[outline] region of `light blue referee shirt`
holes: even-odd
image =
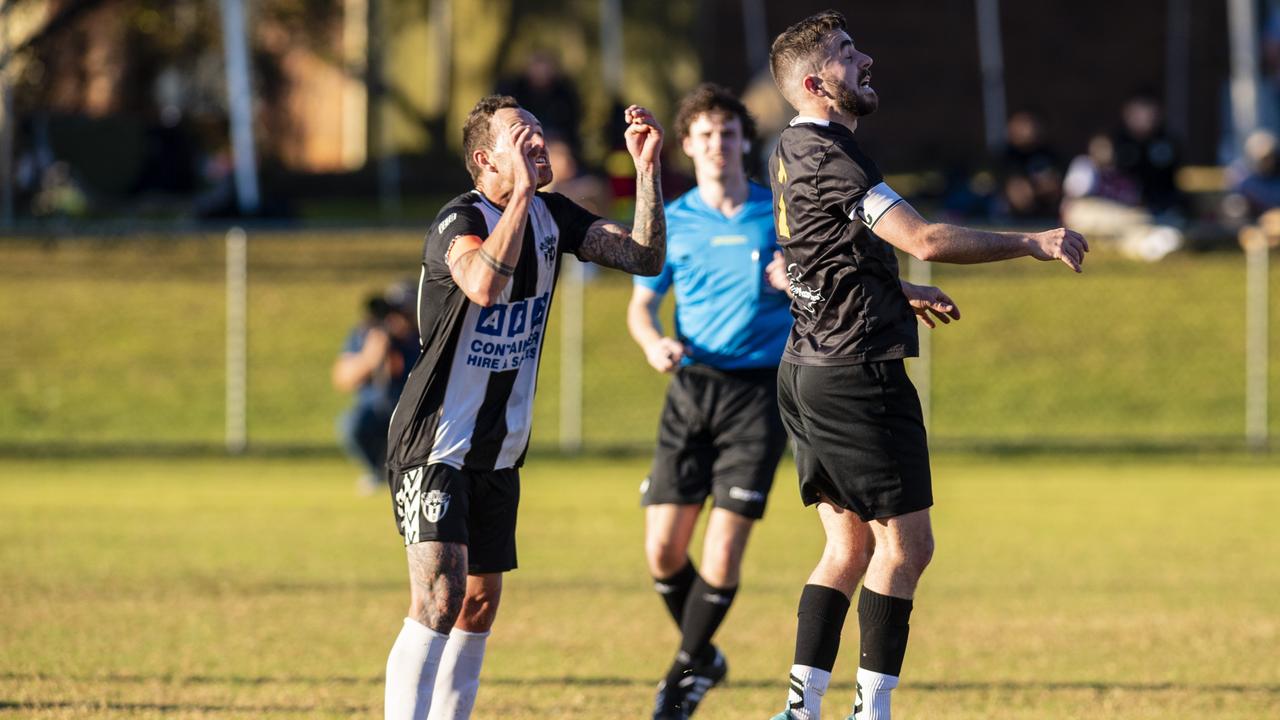
[[[676,336],[687,347],[683,364],[697,363],[725,370],[777,367],[791,328],[790,299],[786,292],[775,290],[765,278],[765,268],[772,260],[774,251],[779,249],[773,223],[771,190],[750,182],[747,203],[731,218],[706,204],[695,188],[666,206],[667,234],[666,262],[661,273],[654,277],[636,277],[634,282],[664,296],[674,283],[676,300]]]

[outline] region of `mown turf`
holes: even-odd
[[[1244,258],[1238,253],[1176,255],[1156,264],[1133,263],[1098,249],[1078,277],[1060,265],[1023,260],[988,266],[935,266],[934,278],[960,305],[965,319],[934,333],[932,436],[955,447],[990,442],[1019,445],[1239,443],[1244,430]],[[0,337],[0,408],[0,446],[166,446],[220,443],[224,425],[224,276],[222,238],[214,234],[0,242]],[[250,239],[249,440],[259,446],[331,446],[335,416],[348,400],[329,386],[329,368],[366,295],[398,278],[416,277],[421,237],[415,231],[253,232]],[[624,330],[624,307],[630,291],[629,278],[607,271],[589,285],[585,296],[584,433],[588,446],[643,446],[651,441],[666,379],[650,370]],[[558,441],[562,297],[558,297],[544,350],[535,417],[535,446],[554,446]],[[1280,433],[1280,312],[1271,313],[1271,429]],[[1280,289],[1280,263],[1275,263],[1271,287]]]
[[[112,460],[3,460],[0,474],[0,717],[64,718],[187,717],[378,717],[382,667],[406,604],[403,552],[389,519],[388,497],[354,498],[351,468],[338,460]],[[1154,719],[1182,717],[1254,720],[1280,715],[1280,621],[1274,600],[1280,593],[1280,539],[1273,527],[1280,505],[1280,466],[1246,458],[1035,457],[1003,460],[943,454],[935,459],[937,555],[918,596],[903,686],[895,695],[897,718]],[[674,649],[676,635],[649,586],[642,559],[636,487],[647,466],[643,460],[566,460],[538,456],[527,467],[519,537],[522,568],[510,576],[485,669],[477,719],[646,717],[654,684]],[[798,592],[821,547],[813,513],[798,507],[793,471],[784,463],[769,511],[747,553],[743,589],[719,640],[733,663],[730,686],[711,692],[697,716],[709,720],[770,717],[783,703]],[[857,633],[849,626],[827,714],[843,718],[851,692]]]

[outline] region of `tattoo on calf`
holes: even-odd
[[[411,545],[406,548],[407,552],[410,579],[415,600],[414,607],[417,621],[438,632],[448,634],[456,621],[462,605],[466,587],[468,555],[466,546],[458,543],[428,541]]]

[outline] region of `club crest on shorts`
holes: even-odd
[[[427,521],[433,523],[437,523],[444,517],[448,510],[451,498],[449,494],[439,490],[431,490],[426,495],[423,504],[423,514]]]

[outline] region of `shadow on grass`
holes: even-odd
[[[1009,691],[1016,692],[1041,691],[1091,691],[1100,693],[1114,691],[1151,693],[1192,691],[1196,692],[1280,695],[1280,684],[1185,683],[1177,682],[1152,682],[1148,683],[1073,681],[995,681],[980,682],[910,682],[910,689],[929,692]],[[68,676],[37,673],[0,673],[0,680],[22,682],[61,681],[108,684],[228,685],[237,686],[302,685],[382,685],[383,676],[287,676],[131,674]],[[483,684],[501,686],[626,687],[650,687],[653,679],[603,676],[486,677]],[[785,682],[776,678],[732,679],[726,686],[751,689],[785,688]],[[832,682],[832,689],[853,689],[853,682]],[[72,707],[90,703],[68,703]],[[0,709],[6,706],[0,700]]]

